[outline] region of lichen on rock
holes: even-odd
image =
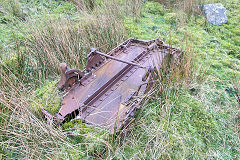
[[[207,4],[203,5],[203,8],[202,9],[207,20],[209,24],[218,25],[224,24],[228,22],[227,21],[226,9],[221,3],[217,3],[215,4]]]

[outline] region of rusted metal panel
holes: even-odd
[[[58,113],[50,119],[55,119],[56,122],[60,124],[74,118],[78,118],[89,124],[103,127],[109,129],[111,133],[118,131],[123,127],[134,114],[135,110],[139,109],[142,101],[142,96],[147,92],[147,88],[151,87],[150,81],[154,72],[154,68],[160,68],[163,64],[164,61],[170,61],[174,58],[178,57],[184,52],[173,47],[168,46],[158,39],[149,41],[129,39],[111,51],[107,54],[102,53],[92,48],[87,58],[87,64],[85,70],[82,71],[74,69],[69,69],[65,63],[60,64],[60,68],[62,72],[60,81],[58,85],[59,89],[64,91],[61,107]],[[44,111],[48,118],[51,116]]]

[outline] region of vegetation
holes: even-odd
[[[213,26],[208,24],[197,5],[214,1],[181,0],[167,1],[147,1],[143,4],[141,0],[96,0],[73,0],[69,1],[53,0],[0,0],[0,123],[0,159],[7,159],[112,159],[239,159],[240,151],[239,113],[240,105],[240,75],[239,8],[239,0],[221,1],[227,9],[228,23],[220,26]],[[58,64],[64,61],[74,68],[83,68],[85,64],[85,59],[90,47],[95,47],[104,52],[108,51],[129,37],[144,39],[153,39],[158,38],[185,51],[182,63],[172,67],[171,73],[166,75],[166,67],[158,71],[158,80],[143,106],[134,123],[129,126],[129,132],[124,136],[110,135],[104,129],[83,125],[81,121],[74,120],[59,128],[46,124],[39,111],[43,108],[54,114],[60,106],[60,97],[55,85],[59,78]]]

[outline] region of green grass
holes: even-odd
[[[239,143],[239,128],[238,124],[239,104],[237,100],[237,92],[234,82],[240,80],[240,74],[239,45],[238,41],[240,37],[238,33],[239,24],[236,24],[240,18],[236,14],[240,11],[234,7],[239,5],[238,1],[224,2],[228,10],[228,16],[230,19],[227,24],[220,26],[207,25],[203,16],[197,16],[184,19],[173,11],[169,10],[162,11],[162,7],[158,4],[154,2],[147,2],[143,7],[142,17],[138,19],[128,17],[124,22],[130,36],[135,38],[146,39],[160,38],[167,42],[184,49],[184,43],[187,38],[194,43],[196,64],[197,66],[190,83],[183,89],[179,89],[178,95],[170,96],[165,99],[156,101],[154,99],[152,105],[145,107],[143,117],[140,122],[136,122],[136,127],[127,138],[130,142],[124,146],[124,153],[128,158],[173,159],[239,159],[240,152]],[[185,24],[181,26],[183,19]]]
[[[82,11],[80,6],[75,5],[69,1],[52,0],[31,1],[21,0],[0,1],[5,7],[0,7],[0,89],[0,107],[1,111],[0,118],[1,126],[0,130],[1,150],[0,158],[13,158],[88,159],[240,159],[239,96],[240,67],[239,24],[239,1],[235,0],[222,2],[227,9],[228,23],[220,26],[208,25],[205,19],[202,15],[191,16],[178,9],[169,9],[156,2],[148,1],[138,8],[134,6],[127,9],[133,9],[131,13],[118,14],[124,11],[114,9],[99,1],[93,10]],[[148,103],[143,106],[135,122],[129,126],[130,130],[124,137],[110,135],[103,129],[83,125],[81,121],[75,120],[65,124],[62,128],[49,128],[39,115],[40,109],[45,109],[53,114],[57,112],[60,106],[60,96],[56,86],[59,78],[57,68],[57,63],[63,60],[74,66],[81,68],[85,61],[83,57],[90,47],[98,47],[106,52],[128,37],[143,39],[153,39],[157,38],[187,51],[194,48],[193,56],[186,51],[186,55],[193,59],[192,69],[182,66],[190,76],[169,82],[166,75],[162,83],[156,84],[156,90],[150,97]],[[134,0],[130,2],[118,1],[122,8],[127,4],[136,4],[139,0]],[[11,3],[13,7],[6,7],[6,1]],[[69,58],[69,53],[75,55],[76,59]],[[111,25],[105,21],[116,19]],[[79,43],[81,51],[84,55],[79,56]],[[137,13],[141,7],[141,14]],[[59,51],[57,46],[63,47]],[[45,60],[43,56],[50,56]],[[12,133],[7,134],[6,130]],[[80,28],[84,32],[79,32]],[[45,63],[40,63],[42,59]]]

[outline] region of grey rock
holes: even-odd
[[[220,3],[217,3],[213,4],[209,4],[203,5],[203,8],[202,9],[207,20],[209,24],[217,25],[221,25],[222,24],[227,23],[227,21],[226,8]]]

